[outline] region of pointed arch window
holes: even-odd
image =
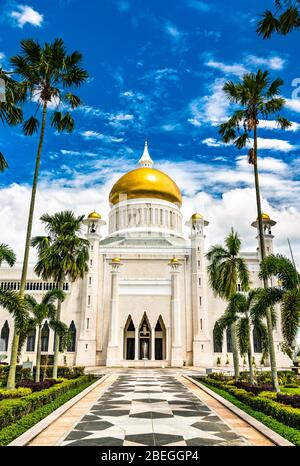
[[[36,329],[35,328],[33,329],[32,329],[27,337],[26,350],[28,352],[34,352],[35,350],[36,331]]]
[[[9,328],[8,321],[6,320],[1,330],[0,341],[0,351],[8,351],[8,346],[10,329]]]
[[[42,328],[41,337],[41,351],[44,352],[48,352],[49,342],[49,326],[47,321],[46,320]]]
[[[232,353],[232,342],[231,327],[227,327],[226,332],[227,348],[227,353]]]
[[[254,328],[253,331],[253,348],[255,353],[262,353],[262,337],[261,333],[258,329]]]
[[[69,339],[67,347],[67,351],[70,352],[75,352],[76,342],[76,327],[74,322],[73,319],[69,327]]]

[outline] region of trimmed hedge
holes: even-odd
[[[46,389],[48,389],[54,385],[62,382],[61,380],[49,379],[45,379],[45,380],[40,382],[36,382],[32,380],[22,380],[16,384],[17,389],[18,388],[20,387],[29,388],[34,392],[40,391]]]
[[[216,387],[229,393],[242,402],[256,410],[262,412],[284,424],[293,428],[300,429],[300,409],[295,408],[283,405],[280,403],[269,397],[260,395],[256,396],[252,393],[240,388],[237,388],[232,385],[227,385],[220,381],[214,380],[206,377],[205,380],[199,379],[202,383]]]
[[[86,376],[82,376],[76,379],[69,380],[65,380],[60,383],[55,385],[48,389],[33,393],[27,396],[16,399],[0,400],[0,429],[7,426],[24,416],[32,412],[36,409],[54,400],[67,391],[93,379],[93,376],[87,375]]]
[[[17,421],[4,428],[0,430],[0,446],[4,446],[8,444],[21,435],[40,421],[71,399],[93,383],[93,380],[91,380],[82,384],[78,387],[71,389],[61,395],[53,401],[37,409],[33,412],[23,417]]]
[[[0,401],[3,399],[8,399],[17,398],[29,395],[33,392],[32,391],[30,388],[21,387],[19,388],[9,390],[5,389],[0,389]]]
[[[61,377],[69,379],[76,378],[80,376],[84,375],[84,371],[85,367],[83,366],[58,366],[58,377]],[[23,368],[22,365],[16,365],[16,381],[20,381],[20,380],[29,378],[31,372],[29,368]],[[43,364],[40,368],[41,377],[52,378],[53,366],[43,366]],[[0,380],[6,382],[8,375],[9,369],[9,365],[0,365]],[[36,367],[34,365],[33,370],[33,377],[34,379]]]

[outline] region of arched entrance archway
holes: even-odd
[[[132,320],[131,316],[129,316],[127,320],[126,324],[124,328],[124,359],[129,360],[134,360],[135,358],[135,327]]]
[[[151,327],[147,317],[146,313],[145,313],[142,319],[139,329],[139,358],[140,360],[145,359],[151,359]]]
[[[166,329],[163,320],[161,316],[160,315],[155,327],[155,350],[154,354],[155,356],[155,360],[162,360],[166,359]]]

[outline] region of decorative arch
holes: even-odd
[[[26,351],[29,352],[34,352],[35,350],[36,332],[36,328],[35,328],[31,330],[27,337],[26,347]]]
[[[131,315],[129,315],[126,321],[126,323],[124,329],[124,359],[129,360],[134,360],[135,358],[135,328]]]
[[[227,327],[226,332],[227,350],[227,353],[232,353],[232,342],[231,327],[229,327],[231,326]]]
[[[49,328],[48,321],[46,320],[42,328],[41,335],[41,351],[44,352],[48,352],[49,344]]]
[[[8,323],[8,321],[6,320],[1,330],[0,339],[0,351],[8,351],[8,346],[10,329]]]
[[[76,344],[76,327],[73,319],[70,325],[68,333],[69,333],[69,338],[67,347],[67,351],[70,352],[75,352]]]
[[[166,359],[166,327],[163,320],[162,316],[160,315],[157,321],[154,329],[155,333],[154,343],[155,345],[155,349],[154,354],[155,360],[162,360]]]
[[[262,353],[262,346],[263,348],[262,341],[262,335],[258,328],[254,328],[253,331],[253,348],[255,353]]]

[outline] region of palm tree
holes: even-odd
[[[21,107],[19,105],[24,99],[24,94],[18,82],[13,79],[10,74],[0,67],[0,120],[3,124],[7,124],[10,126],[14,126],[22,123],[23,115]],[[3,172],[8,166],[8,165],[3,154],[0,151],[0,172]]]
[[[270,10],[266,10],[262,16],[262,20],[258,21],[257,33],[263,36],[264,39],[271,37],[273,33],[277,33],[283,35],[285,35],[295,30],[300,29],[300,0],[275,0],[275,4],[276,10],[274,15]]]
[[[20,78],[20,85],[30,102],[36,100],[37,104],[36,112],[23,124],[23,131],[25,135],[31,135],[40,129],[39,140],[35,165],[28,219],[20,288],[20,296],[24,298],[28,264],[34,209],[41,156],[44,139],[48,108],[50,103],[56,106],[56,110],[51,114],[51,126],[59,132],[66,131],[70,133],[74,128],[74,121],[69,110],[64,113],[60,111],[60,107],[76,108],[82,103],[79,97],[67,90],[80,87],[87,79],[88,75],[86,71],[81,68],[82,55],[76,51],[68,55],[62,39],[55,39],[53,43],[46,43],[42,48],[38,42],[31,39],[21,40],[21,53],[11,58],[12,69]],[[14,331],[13,340],[13,348],[8,379],[9,387],[13,388],[15,384],[16,359],[19,335]],[[41,109],[41,116],[40,121],[36,116]]]
[[[253,147],[249,151],[249,163],[253,165],[256,195],[258,228],[259,230],[260,252],[262,261],[265,256],[265,248],[263,230],[261,204],[258,167],[258,130],[260,119],[265,119],[275,115],[277,126],[284,130],[292,124],[279,113],[284,106],[285,100],[278,96],[283,81],[280,78],[270,82],[268,71],[263,71],[259,70],[256,74],[253,73],[245,74],[240,82],[236,84],[231,81],[226,82],[223,89],[230,102],[238,104],[243,108],[234,111],[233,115],[225,123],[221,124],[219,132],[224,142],[228,143],[232,141],[235,146],[240,149],[246,146],[250,139],[250,135],[253,134]],[[273,334],[271,311],[267,311],[267,322],[270,360],[273,385],[277,392],[279,390]],[[264,280],[264,288],[268,287],[267,280]]]
[[[35,381],[38,382],[40,381],[40,372],[41,350],[41,340],[42,324],[45,319],[49,319],[49,326],[62,337],[68,334],[68,327],[62,322],[56,320],[56,308],[54,304],[56,300],[60,300],[61,303],[65,298],[65,293],[61,290],[56,289],[52,289],[46,293],[43,297],[41,302],[39,304],[36,300],[32,295],[26,295],[26,301],[28,305],[29,309],[34,316],[31,328],[36,329],[34,328],[38,327],[37,347],[36,356],[36,364]]]
[[[277,278],[278,284],[266,289],[261,290],[258,303],[258,307],[262,309],[280,304],[281,316],[281,326],[284,343],[284,347],[288,355],[291,357],[294,344],[297,332],[300,326],[300,275],[291,261],[287,258],[281,255],[271,255],[264,258],[261,264],[259,276],[264,280],[268,280],[273,278]]]
[[[207,253],[207,257],[209,262],[208,269],[209,282],[213,290],[217,295],[226,300],[229,301],[236,292],[238,282],[240,283],[242,291],[247,291],[249,287],[249,273],[244,259],[240,257],[241,240],[236,232],[232,228],[230,233],[225,239],[225,246],[218,245],[212,246]],[[239,358],[237,345],[236,328],[235,322],[232,322],[231,329],[232,346],[235,377],[236,379],[239,375]]]
[[[42,215],[41,220],[45,225],[48,236],[37,236],[32,239],[32,246],[37,247],[38,259],[35,269],[36,274],[46,280],[51,279],[55,281],[58,285],[58,289],[62,291],[64,282],[67,278],[73,281],[79,278],[83,278],[88,269],[89,251],[89,241],[79,236],[81,229],[84,216],[76,217],[72,211],[63,211],[52,215],[46,214]],[[56,332],[55,337],[55,343],[53,373],[53,378],[57,378],[57,372],[59,345],[59,336]],[[61,300],[58,301],[56,320],[60,320],[61,314]]]
[[[251,383],[255,383],[254,379],[252,359],[251,334],[252,329],[258,333],[261,337],[263,354],[266,355],[268,350],[267,331],[265,326],[262,321],[262,317],[260,310],[257,313],[257,308],[253,304],[258,292],[257,290],[251,290],[246,294],[240,293],[236,293],[231,296],[228,306],[225,311],[224,315],[216,322],[214,329],[214,337],[219,344],[222,345],[223,339],[223,333],[226,328],[231,327],[232,323],[236,323],[238,345],[242,358],[246,353],[248,358],[250,384]]]
[[[7,244],[1,243],[0,244],[0,267],[2,263],[2,262],[6,262],[11,268],[13,266],[16,260],[16,256],[14,252]]]

